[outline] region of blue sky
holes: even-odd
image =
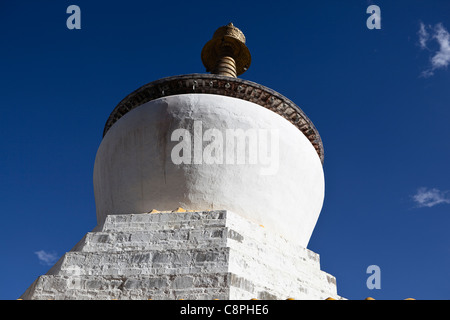
[[[113,108],[128,94],[146,83],[168,76],[205,72],[200,57],[201,49],[217,28],[231,21],[245,33],[252,56],[252,66],[240,77],[273,88],[299,105],[316,126],[324,143],[326,191],[323,209],[308,248],[320,254],[322,269],[336,277],[339,294],[350,299],[363,299],[369,296],[379,299],[450,299],[450,171],[450,2],[443,0],[421,1],[249,1],[242,2],[184,1],[74,1],[0,1],[0,111],[0,185],[1,203],[0,248],[0,299],[16,299],[61,256],[72,248],[96,223],[92,176],[95,153],[101,141],[104,124]],[[73,3],[81,8],[81,30],[68,30],[66,8]],[[373,3],[381,8],[381,29],[368,30],[366,9]],[[381,289],[367,289],[367,270],[370,265],[380,266]]]

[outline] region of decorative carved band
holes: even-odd
[[[215,94],[233,97],[252,102],[262,106],[282,116],[298,128],[311,142],[323,163],[324,159],[324,151],[321,138],[317,130],[309,119],[299,107],[290,100],[279,93],[271,89],[256,83],[238,78],[234,78],[212,74],[189,74],[164,78],[147,84],[134,91],[122,100],[111,113],[105,125],[103,136],[105,136],[107,132],[118,119],[131,110],[145,103],[162,97],[174,95],[195,93],[200,94]]]

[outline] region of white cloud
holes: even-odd
[[[434,27],[430,26],[426,26],[422,23],[420,23],[420,28],[418,32],[419,42],[421,49],[428,49],[432,54],[430,61],[431,65],[429,68],[422,72],[422,76],[427,77],[432,76],[437,69],[446,68],[450,63],[450,34],[445,28],[442,23],[437,23]],[[438,50],[430,50],[427,44],[433,40],[437,41],[439,48]]]
[[[432,207],[439,204],[444,203],[450,204],[450,191],[440,191],[439,189],[433,188],[429,189],[425,188],[419,188],[416,194],[412,196],[414,201],[418,207]]]
[[[419,39],[420,47],[423,49],[427,48],[427,46],[426,44],[429,39],[429,35],[424,24],[422,23],[420,23],[420,28],[418,33],[419,37]]]
[[[40,262],[46,265],[53,265],[58,259],[58,255],[57,257],[56,253],[49,253],[43,250],[41,250],[34,253],[37,255]]]
[[[432,57],[431,61],[434,68],[439,68],[448,66],[450,62],[450,35],[448,31],[444,28],[442,24],[438,24],[435,29],[435,33],[433,37],[439,44],[440,48],[438,52]]]

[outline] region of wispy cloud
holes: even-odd
[[[439,204],[445,203],[450,205],[450,190],[444,191],[434,188],[424,188],[422,187],[417,190],[416,194],[412,196],[413,201],[417,204],[418,207],[432,207]]]
[[[439,23],[434,26],[426,26],[421,21],[420,26],[418,33],[419,39],[419,44],[422,49],[428,49],[431,53],[430,61],[431,65],[427,69],[423,71],[421,75],[424,77],[428,77],[432,76],[437,69],[446,68],[450,63],[450,35],[442,23]],[[435,50],[431,50],[428,45],[433,40],[437,42],[439,49]]]
[[[419,36],[419,41],[421,49],[427,49],[427,43],[429,40],[429,34],[426,29],[425,25],[422,23],[421,22],[420,27],[418,34]]]
[[[53,265],[58,259],[58,257],[56,253],[50,253],[43,250],[40,250],[35,252],[40,262],[45,265]]]

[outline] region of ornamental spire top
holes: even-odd
[[[206,43],[202,50],[201,57],[207,72],[236,78],[237,76],[242,74],[249,68],[251,61],[251,56],[249,50],[245,44],[246,39],[242,32],[230,22],[230,23],[217,29],[214,34],[211,40]]]

